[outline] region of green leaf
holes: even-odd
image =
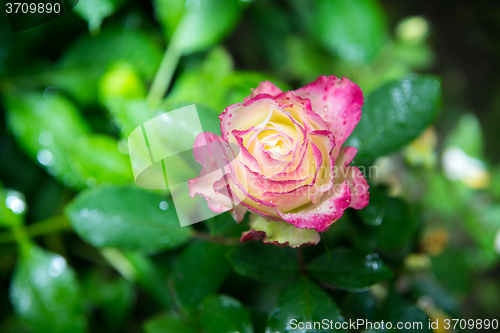
[[[366,290],[372,285],[385,280],[391,279],[393,275],[391,271],[379,257],[376,253],[365,255],[352,249],[344,248],[338,248],[330,253],[331,263],[326,253],[322,254],[307,266],[310,273],[316,278],[346,290],[353,291],[359,291]]]
[[[211,236],[222,236],[237,237],[241,237],[243,232],[248,230],[248,227],[246,223],[248,223],[248,219],[244,218],[244,220],[240,223],[236,223],[236,222],[229,212],[226,212],[204,221],[204,223],[207,227]]]
[[[109,247],[116,247],[122,249],[140,250],[148,253],[177,248],[189,240],[192,228],[188,227],[181,227],[176,214],[172,200],[163,198],[157,195],[138,188],[124,188],[113,186],[104,186],[86,190],[80,193],[71,204],[66,207],[65,212],[78,235],[87,242],[96,248]],[[162,207],[167,206],[166,211],[160,208],[161,202],[166,202]]]
[[[186,323],[186,322],[172,314],[164,314],[151,319],[145,322],[143,326],[145,333],[196,333],[199,331],[197,329]]]
[[[99,96],[102,101],[111,98],[136,99],[142,99],[146,97],[146,90],[139,74],[132,64],[125,62],[117,62],[112,64],[103,76],[99,79]]]
[[[67,264],[66,260],[60,256],[46,251],[36,246],[27,249],[18,263],[13,274],[10,290],[10,298],[17,316],[27,323],[33,331],[42,333],[51,332],[85,332],[86,321],[80,302],[79,286],[74,272]]]
[[[97,307],[101,312],[103,321],[108,332],[115,332],[124,328],[133,305],[135,301],[135,291],[132,284],[128,281],[120,277],[115,279],[106,279],[105,274],[100,274],[95,269],[92,273],[82,279],[82,289],[84,297],[93,307]]]
[[[453,130],[446,139],[445,143],[445,147],[459,147],[468,155],[475,158],[482,159],[484,146],[482,129],[477,116],[471,113],[466,113],[459,118],[458,122]]]
[[[434,301],[437,307],[445,312],[455,318],[459,315],[459,304],[455,298],[450,295],[439,283],[436,278],[432,275],[427,275],[425,276],[416,276],[412,278],[412,288],[411,292],[413,299],[418,299],[423,296],[427,297],[431,297]]]
[[[172,307],[172,300],[166,284],[165,282],[166,276],[160,269],[160,267],[156,266],[150,257],[147,256],[136,251],[125,251],[124,256],[134,269],[135,278],[137,279],[137,284],[145,290],[165,308],[167,309]]]
[[[81,103],[87,105],[97,101],[99,84],[95,84],[112,65],[122,62],[132,64],[135,70],[142,78],[148,80],[152,78],[158,69],[163,53],[161,48],[153,36],[139,30],[135,31],[119,27],[106,30],[97,37],[86,36],[79,39],[62,56],[52,71],[46,73],[52,84],[68,92]]]
[[[358,0],[354,1],[336,0],[320,0],[317,5],[314,29],[315,35],[329,51],[338,56],[345,61],[356,63],[368,62],[372,60],[388,37],[386,20],[383,9],[376,0]]]
[[[492,195],[494,197],[498,199],[500,198],[500,165],[495,167],[492,171],[491,176],[491,182],[489,187],[489,191]]]
[[[226,104],[231,105],[237,103],[242,103],[245,97],[249,96],[252,88],[257,88],[260,82],[268,80],[275,84],[284,91],[290,90],[289,86],[273,77],[258,72],[242,71],[234,71],[224,79],[223,84],[227,87],[228,91],[227,100]]]
[[[129,157],[121,153],[118,148],[118,140],[109,136],[97,134],[82,136],[76,141],[71,150],[71,157],[73,170],[89,185],[93,185],[104,183],[125,184],[133,181],[132,171]]]
[[[203,50],[217,43],[230,32],[237,22],[240,16],[243,5],[237,0],[154,0],[154,6],[156,15],[163,27],[167,36],[178,50],[185,55]]]
[[[369,204],[363,209],[357,211],[358,215],[362,218],[365,224],[371,226],[377,226],[381,224],[384,218],[386,209],[386,195],[383,190],[379,187],[372,186],[369,191],[370,193]]]
[[[5,107],[7,111],[7,123],[20,145],[32,159],[36,160],[52,175],[69,187],[75,187],[80,188],[84,186],[72,169],[72,162],[69,157],[72,146],[77,139],[89,131],[87,124],[74,105],[68,100],[61,96],[56,96],[46,93],[25,93],[21,95],[5,96]]]
[[[438,256],[431,257],[432,263],[432,272],[445,288],[459,295],[464,295],[468,293],[472,286],[473,279],[473,273],[467,260],[466,253],[467,249],[463,248],[458,248],[448,247]],[[455,273],[457,272],[462,272],[459,274]]]
[[[111,16],[124,2],[123,0],[86,0],[80,2],[73,10],[81,17],[88,22],[89,30],[93,35],[97,34],[100,30],[101,24],[104,18]]]
[[[166,100],[169,103],[174,103],[191,102],[206,105],[218,111],[218,113],[222,112],[227,105],[225,105],[226,100],[227,88],[222,83],[223,79],[233,71],[233,60],[230,54],[224,48],[218,47],[212,50],[200,65],[182,73],[176,81]]]
[[[419,222],[414,213],[414,208],[397,198],[385,197],[384,210],[385,211],[382,220],[379,224],[369,225],[358,223],[352,230],[352,235],[357,247],[365,251],[382,250],[380,251],[390,252],[401,248],[409,242],[414,235],[417,229]]]
[[[231,297],[225,295],[209,296],[202,303],[203,306],[200,312],[200,321],[205,333],[230,333],[234,332],[247,333],[253,333],[254,331],[249,312],[239,301]]]
[[[391,291],[387,301],[388,321],[393,324],[392,330],[399,332],[412,332],[416,333],[418,332],[431,333],[432,331],[429,327],[429,317],[422,311],[414,305],[407,302],[398,295],[397,295],[395,291]],[[408,328],[398,329],[396,327],[396,323],[398,323],[401,322],[405,325],[409,325]]]
[[[273,282],[289,278],[298,275],[300,268],[296,259],[292,256],[293,252],[286,248],[280,248],[259,243],[254,243],[250,243],[236,247],[227,255],[229,261],[233,268],[238,274],[266,282]]]
[[[497,234],[500,229],[500,204],[491,204],[481,209],[475,206],[476,210],[468,211],[464,219],[464,224],[469,234],[483,250],[485,256],[488,251],[492,261],[497,256],[498,246]],[[482,262],[482,266],[488,266],[488,263]],[[489,265],[494,264],[491,261]]]
[[[26,211],[26,204],[24,196],[21,192],[5,189],[0,188],[0,227],[7,227],[12,228],[22,224],[24,220],[24,216]]]
[[[372,160],[379,156],[385,155],[396,151],[417,137],[434,121],[438,114],[441,100],[441,84],[435,76],[411,74],[400,80],[385,84],[374,91],[366,99],[362,111],[362,118],[344,145],[355,147],[359,150],[355,160]]]
[[[230,270],[225,254],[228,251],[226,247],[211,243],[203,242],[197,242],[188,246],[180,255],[174,268],[173,277],[173,286],[177,298],[184,307],[188,308],[199,303],[203,298],[216,292]]]
[[[302,278],[287,287],[279,298],[277,306],[271,314],[268,323],[266,332],[281,332],[286,330],[288,332],[304,332],[306,331],[295,326],[301,321],[305,325],[308,323],[321,322],[325,319],[328,319],[328,328],[322,327],[304,326],[307,331],[316,333],[325,332],[348,332],[348,329],[335,329],[335,322],[344,322],[344,318],[335,302],[321,289],[315,284],[306,278]]]

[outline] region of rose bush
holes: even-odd
[[[334,76],[321,76],[315,81],[297,90],[284,92],[269,81],[261,82],[243,102],[229,106],[219,117],[222,137],[212,133],[201,133],[196,139],[194,146],[195,158],[202,166],[201,175],[189,181],[190,196],[201,195],[205,197],[211,210],[218,213],[230,210],[239,223],[248,209],[253,213],[250,224],[252,229],[242,235],[241,240],[260,239],[265,242],[295,247],[306,244],[317,244],[320,240],[318,232],[325,231],[342,216],[345,208],[361,209],[369,203],[368,183],[358,168],[349,165],[357,151],[355,147],[341,147],[360,119],[363,97],[361,89],[347,78],[338,79]]]

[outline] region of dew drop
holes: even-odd
[[[87,218],[89,215],[89,210],[86,208],[84,208],[80,210],[80,216],[84,218]]]
[[[161,201],[159,204],[159,208],[164,211],[166,211],[169,207],[169,206],[168,202],[164,201]]]
[[[37,159],[42,165],[47,166],[51,165],[53,162],[53,154],[49,151],[45,149],[43,149],[37,153]]]
[[[24,196],[21,192],[13,191],[9,191],[6,196],[5,203],[6,207],[12,210],[15,214],[19,214],[25,211],[26,205],[24,200]]]
[[[328,106],[324,106],[323,109],[324,112],[328,112],[329,110]]]

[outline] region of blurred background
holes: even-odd
[[[97,239],[87,240],[68,219],[66,206],[80,192],[110,183],[125,187],[134,182],[127,152],[127,135],[137,126],[156,115],[156,109],[168,110],[193,103],[213,120],[228,105],[242,101],[261,80],[271,80],[284,89],[296,89],[322,75],[346,76],[359,85],[366,97],[378,87],[412,72],[433,74],[441,77],[443,93],[440,116],[420,137],[397,152],[374,160],[380,174],[369,181],[374,190],[368,215],[377,217],[377,190],[404,202],[419,213],[419,226],[402,237],[398,227],[376,246],[395,273],[394,288],[431,318],[500,319],[500,148],[500,2],[496,1],[268,0],[241,1],[173,0],[135,1],[113,0],[82,0],[68,13],[42,25],[12,34],[6,13],[0,12],[0,184],[0,332],[26,332],[65,327],[59,331],[140,332],[145,321],[170,307],[160,295],[181,250],[162,252],[155,248],[153,257],[100,249]],[[23,269],[15,268],[25,250],[35,258],[34,251],[54,266],[72,267],[66,280],[52,284],[49,280],[39,281],[42,291],[68,284],[58,299],[41,299],[39,308],[23,298],[21,284],[44,275],[35,269],[29,279],[22,279]],[[238,279],[233,271],[221,286],[223,292],[241,300],[250,310],[256,332],[264,332],[265,318],[276,302],[276,289],[259,284],[247,290],[248,278]],[[357,244],[365,240],[355,232],[355,217],[346,213],[345,227],[326,237],[331,244]],[[341,293],[333,296],[347,318],[369,317],[370,305],[362,313],[352,309],[357,302],[365,302],[364,293],[349,297]],[[52,316],[66,316],[67,322],[78,323],[78,330],[50,323]],[[209,226],[198,225],[194,231],[219,235]],[[370,290],[377,301],[384,293],[383,285]],[[250,296],[251,290],[260,290],[258,301]],[[156,332],[151,324],[145,332]],[[405,217],[397,222],[411,224]]]

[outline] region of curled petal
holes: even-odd
[[[299,212],[293,212],[285,213],[278,211],[279,216],[285,221],[292,224],[298,228],[314,229],[319,232],[326,231],[329,227],[332,224],[342,216],[345,209],[350,206],[351,198],[351,191],[349,186],[345,181],[344,183],[335,185],[332,189],[325,194],[319,204],[315,205],[311,203],[297,210]]]
[[[215,212],[224,212],[233,208],[234,203],[231,197],[227,195],[227,191],[223,191],[219,192],[214,189],[214,184],[224,177],[223,169],[227,173],[229,169],[225,167],[229,164],[229,160],[226,155],[227,143],[223,141],[220,137],[215,134],[209,132],[199,133],[195,140],[193,151],[196,161],[202,165],[202,170],[199,176],[188,181],[189,192],[190,196],[201,195],[207,200],[209,208]]]
[[[367,206],[369,202],[369,195],[370,195],[368,191],[369,187],[365,178],[360,170],[357,167],[351,166],[347,168],[347,174],[346,181],[349,185],[351,190],[351,202],[350,207],[357,209],[361,209]]]
[[[264,82],[260,82],[258,87],[254,89],[252,89],[252,93],[247,97],[244,99],[244,103],[251,99],[260,94],[268,94],[274,96],[279,94],[283,91],[275,85],[269,81],[262,81]]]
[[[234,220],[238,223],[242,222],[245,214],[247,210],[243,205],[237,205],[231,212],[231,214]]]
[[[361,118],[361,107],[363,104],[363,95],[361,90],[355,83],[344,77],[340,80],[334,76],[322,76],[313,82],[299,89],[294,91],[294,94],[300,97],[310,99],[313,111],[320,115],[330,128],[335,137],[337,147],[333,156],[336,157],[340,148],[351,133]]]
[[[357,153],[357,149],[353,147],[345,146],[341,148],[339,153],[338,156],[335,161],[337,166],[340,167],[347,167],[352,161]]]
[[[226,108],[224,112],[219,116],[221,129],[222,138],[229,142],[230,135],[233,130],[245,131],[252,127],[257,128],[264,128],[275,110],[279,110],[279,107],[271,95],[259,95],[259,96],[249,101],[244,104],[240,103],[234,104]]]
[[[369,201],[369,191],[368,193],[369,186],[362,172],[356,167],[348,165],[352,160],[356,154],[357,150],[356,148],[346,146],[341,149],[336,161],[335,174],[335,183],[338,184],[345,182],[349,185],[351,192],[351,200],[350,207],[357,209],[361,209],[367,206]]]
[[[253,239],[257,240],[261,240],[265,243],[280,246],[289,246],[294,248],[306,245],[315,245],[319,243],[320,237],[317,231],[305,229],[299,229],[292,225],[282,221],[268,221],[260,216],[253,216],[250,226],[252,229],[244,233],[240,239],[241,242]]]

